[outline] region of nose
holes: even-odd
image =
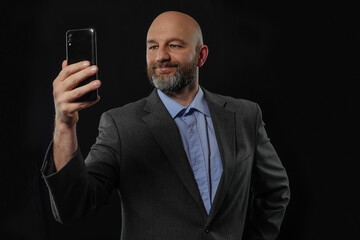
[[[157,62],[169,61],[170,59],[170,55],[168,53],[166,48],[164,47],[159,47],[157,52],[156,59]]]

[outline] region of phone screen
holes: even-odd
[[[78,29],[68,30],[66,33],[66,56],[68,65],[82,61],[87,60],[93,65],[97,65],[97,52],[96,37],[96,33],[95,29],[91,28],[85,29]],[[81,97],[76,101],[92,101],[97,99],[98,92],[95,90]],[[76,87],[82,86],[98,78],[97,74],[96,74],[79,83]]]

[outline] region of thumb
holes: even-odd
[[[67,60],[64,60],[62,63],[62,69],[64,69],[67,65]]]

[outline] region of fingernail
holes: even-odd
[[[85,67],[90,65],[91,64],[87,61],[86,60],[83,64],[84,67],[85,65]]]
[[[94,66],[90,68],[91,73],[92,72],[95,72],[97,68]]]
[[[98,81],[94,81],[93,84],[96,88],[97,87],[99,86],[99,82]]]

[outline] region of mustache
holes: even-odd
[[[178,67],[179,65],[178,63],[170,62],[159,62],[155,63],[152,67],[154,69],[160,67]]]

